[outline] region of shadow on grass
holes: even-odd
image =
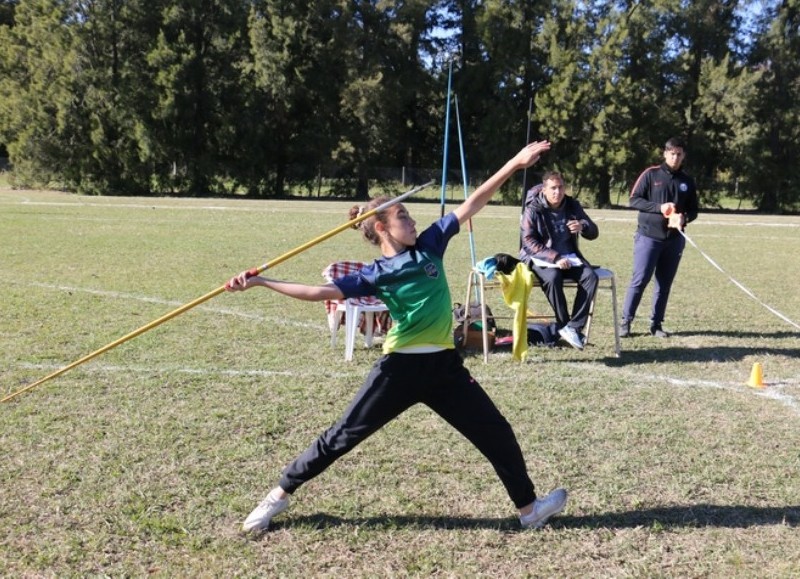
[[[666,342],[653,337],[653,349],[626,349],[626,339],[621,341],[621,356],[604,356],[605,352],[599,353],[591,342],[585,351],[586,359],[570,359],[572,363],[586,362],[591,363],[599,362],[612,367],[620,367],[645,363],[678,361],[683,362],[704,362],[737,361],[753,355],[764,356],[777,356],[800,357],[800,348],[769,347],[762,345],[734,346],[717,346],[705,348],[692,348],[680,346],[670,347],[660,347]],[[778,340],[792,338],[800,338],[800,332],[780,332],[768,334],[753,332],[699,331],[701,332],[674,332],[672,337],[712,336],[760,340],[763,345],[763,340]],[[529,347],[529,355],[536,356],[536,363],[563,363],[562,359],[547,359],[547,351],[565,350],[569,353],[572,349],[568,346],[560,345],[551,348],[533,346]],[[460,352],[465,359],[480,359],[483,355],[481,351],[468,350]],[[510,353],[510,348],[496,348],[492,353]],[[600,355],[593,358],[593,352]]]
[[[771,339],[778,340],[790,338],[800,338],[800,332],[796,331],[789,331],[773,332],[769,333],[752,331],[752,332],[708,330],[700,331],[684,331],[672,332],[670,336],[679,337],[710,336],[737,339],[755,339],[764,340]]]
[[[576,516],[562,516],[553,520],[553,525],[571,528],[621,528],[648,527],[665,529],[702,527],[743,528],[772,525],[800,526],[800,506],[774,507],[758,507],[700,504],[696,505],[656,508],[643,510],[605,513],[596,515]]]
[[[562,515],[555,518],[548,524],[554,528],[614,529],[644,527],[661,530],[684,528],[715,527],[726,528],[743,528],[773,525],[800,526],[800,506],[768,507],[727,506],[708,504],[668,507],[577,516]],[[309,527],[319,530],[349,526],[380,530],[405,529],[439,529],[443,530],[490,529],[505,531],[523,531],[514,517],[497,518],[432,517],[424,516],[389,516],[383,517],[345,518],[324,514],[315,515],[292,517],[284,521],[276,521],[271,528],[299,527]]]
[[[657,362],[705,362],[736,361],[755,356],[777,356],[800,357],[800,348],[742,347],[733,347],[716,346],[705,348],[696,348],[674,347],[649,350],[623,350],[620,358],[612,357],[605,357],[601,361],[608,366],[617,367]],[[592,362],[598,360],[586,360]]]

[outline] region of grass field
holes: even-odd
[[[590,346],[582,353],[568,348],[534,349],[527,363],[515,363],[507,353],[467,357],[468,366],[514,426],[539,491],[566,485],[572,495],[565,513],[540,532],[520,531],[510,502],[485,459],[425,407],[412,409],[298,492],[291,507],[264,536],[252,538],[238,533],[243,519],[276,481],[282,467],[337,418],[380,351],[357,349],[353,363],[344,363],[342,347],[331,349],[322,305],[293,301],[265,291],[224,294],[0,406],[0,577],[130,576],[185,577],[555,576],[797,577],[800,570],[800,332],[748,296],[688,245],[664,325],[675,333],[668,341],[645,336],[649,291],[621,358],[614,357],[609,299],[599,296]],[[341,202],[95,198],[0,189],[0,275],[5,289],[0,310],[0,395],[5,396],[219,286],[232,274],[267,261],[344,222],[349,204]],[[760,299],[797,323],[800,319],[800,218],[706,213],[686,231],[700,248]],[[630,273],[635,212],[591,211],[601,229],[600,239],[581,246],[590,259],[617,272],[621,301]],[[351,230],[276,267],[274,276],[316,283],[325,264],[340,258],[370,259],[374,251]],[[517,248],[518,209],[491,206],[474,220],[478,258]],[[462,301],[471,254],[465,232],[451,243],[446,266],[454,301]],[[411,214],[423,224],[438,216],[438,205],[410,203]],[[766,387],[757,390],[746,385],[754,362],[763,364]]]

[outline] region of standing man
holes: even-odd
[[[679,265],[685,245],[685,239],[681,233],[686,224],[696,219],[698,212],[698,199],[694,180],[681,169],[685,154],[683,141],[674,137],[666,142],[663,155],[665,161],[660,165],[648,168],[639,176],[632,189],[629,206],[638,210],[638,228],[634,235],[633,270],[623,307],[620,336],[628,338],[631,334],[631,326],[644,291],[654,273],[655,277],[650,324],[650,335],[665,339],[670,336],[662,327],[671,287]]]
[[[599,231],[597,226],[586,213],[578,201],[566,195],[563,178],[558,172],[546,172],[541,186],[534,187],[529,194],[531,198],[522,217],[520,260],[526,263],[541,282],[542,289],[555,314],[561,338],[578,350],[583,350],[585,341],[582,331],[587,320],[598,283],[598,277],[591,265],[581,254],[578,248],[578,236],[591,240],[598,238]],[[578,282],[578,286],[571,314],[567,305],[563,284],[565,278]]]

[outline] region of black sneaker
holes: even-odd
[[[631,336],[631,323],[628,321],[623,321],[619,327],[619,337],[623,338],[627,338]]]
[[[666,338],[671,337],[669,333],[663,330],[661,326],[652,326],[650,330],[651,335],[658,338]]]

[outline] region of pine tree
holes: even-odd
[[[152,74],[145,57],[156,36],[163,6],[152,1],[132,0],[99,0],[92,3],[76,2],[73,14],[77,66],[73,78],[76,105],[71,109],[70,123],[82,139],[76,153],[79,158],[67,176],[77,192],[99,194],[149,194],[154,186],[154,165],[147,133],[154,102]]]
[[[0,0],[0,26],[13,26],[14,22],[14,14],[19,0]]]
[[[541,91],[549,80],[547,72],[547,45],[540,42],[540,33],[548,10],[545,3],[528,0],[516,0],[510,1],[491,0],[481,3],[476,15],[477,31],[482,61],[477,67],[484,83],[483,92],[471,92],[469,103],[476,99],[484,103],[474,137],[484,166],[498,166],[510,152],[525,144],[529,131],[531,140],[550,136],[542,133],[537,116],[530,120],[530,132],[528,114],[532,97]],[[528,184],[523,184],[523,190],[537,178],[531,170]]]
[[[713,171],[713,188],[707,188],[704,192],[704,201],[708,204],[714,203],[722,193],[736,194],[739,186],[748,187],[747,178],[753,169],[752,151],[758,135],[756,113],[759,97],[758,84],[763,72],[731,64],[731,55],[727,55],[717,64],[711,56],[702,59],[697,96],[693,104],[693,119],[697,128],[694,142],[696,147],[702,143],[703,159]]]
[[[765,31],[756,44],[751,63],[763,71],[759,97],[759,106],[756,113],[758,133],[750,151],[755,161],[748,178],[747,186],[759,210],[773,212],[797,208],[800,204],[800,179],[796,171],[797,160],[800,156],[800,59],[800,2],[796,0],[781,0],[776,6],[765,12],[761,28]]]
[[[164,8],[158,36],[147,55],[147,62],[154,72],[154,104],[151,123],[145,127],[150,142],[158,145],[150,150],[154,154],[153,162],[157,167],[156,178],[158,188],[198,195],[229,191],[227,161],[238,152],[233,139],[241,102],[239,98],[240,74],[236,66],[242,59],[242,54],[246,47],[246,15],[243,4],[234,0],[191,0],[170,2]]]
[[[14,167],[13,179],[18,186],[65,186],[64,177],[74,160],[69,147],[78,143],[67,121],[73,101],[70,71],[74,68],[75,57],[72,32],[66,25],[68,13],[63,3],[55,0],[29,0],[19,4],[15,10],[13,27],[0,26],[0,142],[5,142]]]

